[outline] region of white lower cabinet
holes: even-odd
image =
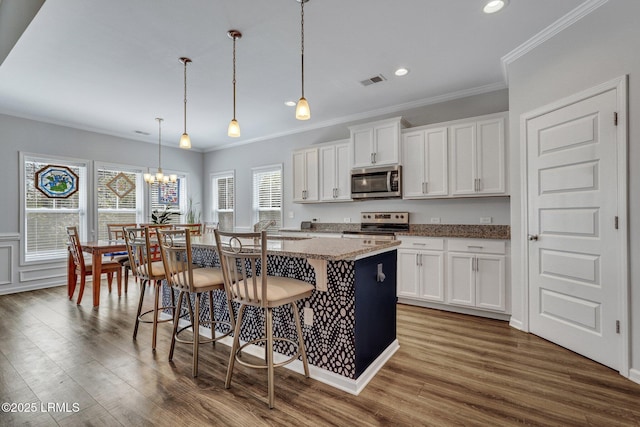
[[[461,239],[455,238],[441,239],[418,237],[401,237],[402,243],[398,251],[398,297],[401,302],[425,305],[421,303],[437,303],[437,308],[445,309],[459,307],[480,315],[485,312],[507,313],[507,246],[505,241],[486,239]]]
[[[402,247],[398,251],[398,297],[417,298],[430,301],[445,302],[444,288],[444,262],[443,239],[434,239],[430,242],[411,241],[407,242],[403,239]],[[437,250],[421,249],[413,249],[412,247],[431,247]]]

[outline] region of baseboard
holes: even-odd
[[[496,320],[509,321],[511,317],[510,314],[488,311],[480,309],[468,308],[442,303],[438,303],[403,297],[398,297],[398,303],[403,304],[416,306],[464,314],[494,319]]]
[[[351,379],[327,370],[309,364],[310,378],[346,392],[357,396],[375,376],[378,372],[400,347],[397,338],[381,353],[357,379]],[[243,351],[253,356],[264,359],[265,349],[257,345],[248,345]],[[283,367],[298,373],[303,374],[304,370],[301,360],[296,360]],[[231,348],[233,339],[230,335],[219,340],[218,342]],[[200,335],[210,338],[212,329],[200,326]],[[274,361],[278,363],[286,360],[290,357],[275,352]],[[189,325],[187,319],[181,319],[179,325],[183,326]],[[160,317],[164,319],[171,318],[168,314],[162,313]]]
[[[513,328],[523,331],[523,324],[521,320],[515,319],[512,317],[509,322],[509,325]]]
[[[640,370],[636,369],[630,369],[629,372],[629,379],[634,382],[640,384]]]

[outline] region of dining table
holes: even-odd
[[[100,300],[100,280],[103,255],[121,252],[126,252],[127,248],[124,240],[100,240],[96,241],[81,242],[83,252],[92,254],[92,274],[93,306],[98,308]],[[75,268],[73,257],[69,253],[68,262],[68,292],[71,292],[71,280],[76,280],[74,272]]]

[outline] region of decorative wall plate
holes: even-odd
[[[128,194],[135,189],[135,183],[129,179],[123,172],[119,172],[114,178],[109,181],[106,185],[110,190],[120,198],[124,197]]]
[[[35,187],[48,198],[67,198],[78,191],[79,176],[68,167],[56,165],[46,165],[35,173]]]

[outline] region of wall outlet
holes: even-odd
[[[430,220],[430,222],[434,224],[438,224],[441,223],[441,218],[439,217],[432,217]]]
[[[349,223],[351,222],[351,218],[347,217],[345,217],[343,221],[345,222],[343,223]]]
[[[294,211],[289,211],[288,214],[288,218],[293,219],[294,217]]]
[[[316,223],[314,222],[319,222],[319,219],[318,218],[314,218],[313,217],[312,222]]]
[[[481,217],[480,219],[480,223],[483,224],[491,224],[492,222],[492,217]]]
[[[313,326],[313,309],[309,307],[304,307],[303,316],[304,317],[303,321],[305,325]]]

